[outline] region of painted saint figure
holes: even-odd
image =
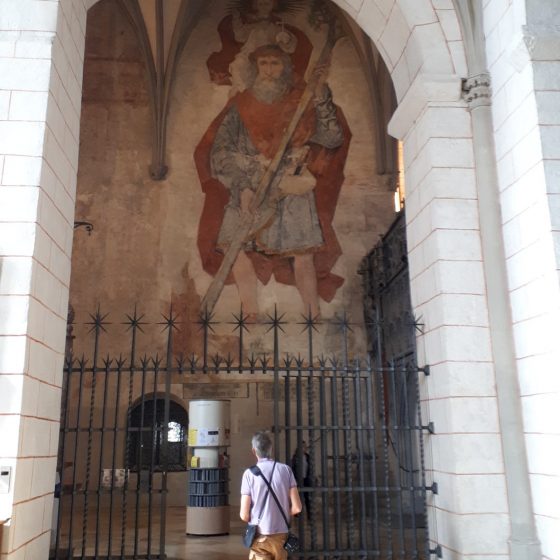
[[[233,265],[231,279],[236,283],[244,310],[250,315],[257,314],[257,279],[266,284],[272,273],[279,282],[295,285],[301,296],[305,313],[319,314],[319,296],[329,302],[344,280],[330,272],[341,252],[331,224],[343,176],[342,172],[350,135],[341,112],[333,103],[331,92],[325,81],[325,68],[321,68],[313,103],[304,114],[291,139],[288,150],[273,180],[271,193],[275,206],[274,214],[246,243]],[[244,213],[248,211],[256,188],[274,156],[304,90],[304,83],[293,74],[290,56],[275,43],[256,48],[249,57],[252,71],[248,88],[234,96],[210,127],[197,148],[195,157],[203,189],[207,194],[199,228],[199,248],[205,270],[215,275],[221,259],[215,256],[226,251]]]
[[[207,65],[211,81],[218,85],[232,85],[230,96],[243,89],[246,79],[245,72],[247,58],[256,48],[265,44],[278,43],[285,52],[290,53],[295,73],[302,77],[307,69],[312,49],[311,43],[304,33],[292,25],[283,22],[282,15],[289,13],[294,13],[303,8],[299,0],[239,0],[231,3],[233,9],[232,13],[223,18],[218,27],[221,43],[221,50],[211,54],[207,61]]]

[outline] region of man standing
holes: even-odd
[[[258,525],[256,537],[250,550],[249,560],[284,560],[288,557],[283,547],[287,537],[288,528],[276,501],[271,497],[264,476],[274,491],[287,519],[301,512],[302,506],[293,472],[288,465],[274,461],[272,457],[272,441],[268,432],[261,431],[256,433],[252,439],[252,451],[257,459],[257,464],[262,474],[257,476],[248,469],[243,474],[241,489],[240,517],[243,521]]]
[[[323,69],[315,93],[314,103],[303,116],[290,141],[289,148],[272,182],[271,197],[275,209],[273,217],[259,226],[238,256],[232,268],[232,278],[237,285],[244,312],[257,314],[257,278],[266,285],[272,273],[279,282],[295,285],[301,296],[304,313],[319,314],[319,297],[330,301],[343,280],[330,272],[341,252],[331,224],[343,177],[342,172],[349,136],[343,117],[333,103]],[[293,74],[290,56],[275,44],[259,46],[249,57],[253,76],[247,89],[233,97],[202,139],[195,154],[203,189],[207,195],[199,228],[199,247],[205,270],[214,275],[222,259],[216,256],[226,251],[243,218],[249,210],[256,189],[282,140],[284,132],[297,108],[305,85]]]
[[[296,448],[291,461],[291,467],[295,475],[298,482],[307,489],[302,491],[306,510],[307,519],[311,521],[311,492],[309,488],[313,487],[314,479],[312,475],[310,457],[306,441],[302,440],[301,444],[301,448]]]

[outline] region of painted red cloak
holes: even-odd
[[[303,85],[294,89],[280,101],[270,104],[259,102],[248,89],[234,96],[211,124],[195,150],[194,158],[205,199],[199,223],[197,242],[204,270],[213,276],[217,273],[224,255],[215,247],[223,218],[224,209],[229,200],[229,192],[222,183],[211,175],[210,155],[216,132],[228,110],[235,104],[252,141],[256,148],[270,159],[274,156],[283,134],[295,111],[303,91]],[[337,107],[337,116],[343,132],[343,144],[335,149],[327,149],[312,142],[307,162],[308,169],[316,178],[315,196],[318,214],[325,244],[314,252],[314,261],[317,274],[319,297],[330,302],[345,279],[330,272],[342,252],[332,225],[337,202],[344,177],[343,172],[351,136],[349,128],[341,109]],[[270,256],[252,250],[248,254],[252,261],[258,278],[263,284],[267,284],[272,274],[278,282],[295,286],[292,258],[283,256]],[[291,146],[302,146],[313,135],[316,121],[315,110],[312,105],[303,116],[292,138]],[[233,278],[230,273],[226,283],[233,283]]]

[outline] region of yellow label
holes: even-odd
[[[193,456],[191,459],[191,468],[198,468],[200,464],[200,458],[196,456]]]
[[[196,428],[190,428],[188,432],[188,445],[192,447],[196,446],[197,445],[198,431]]]

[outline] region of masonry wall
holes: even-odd
[[[432,538],[443,545],[449,558],[507,558],[508,527],[495,416],[491,361],[484,307],[478,298],[482,293],[481,269],[469,143],[459,92],[442,97],[441,89],[428,87],[430,72],[464,77],[465,64],[451,0],[412,0],[364,2],[339,2],[377,42],[390,69],[401,103],[417,79],[429,93],[408,104],[400,137],[404,137],[410,188],[409,223],[418,233],[410,238],[413,297],[426,322],[426,333],[420,340],[426,361],[433,363],[435,374],[424,382],[425,406],[435,413],[438,434],[431,438],[430,470],[451,488],[432,500]],[[11,494],[0,497],[1,514],[12,519],[4,534],[2,553],[12,558],[46,558],[58,426],[58,402],[69,274],[77,155],[85,8],[81,1],[4,0],[0,17],[0,163],[2,170],[0,216],[0,388],[0,428],[3,435],[0,447],[2,462],[15,468]],[[494,119],[509,276],[535,508],[544,557],[557,559],[558,509],[547,497],[557,494],[559,474],[553,451],[558,448],[557,393],[558,264],[556,210],[556,121],[555,112],[557,59],[537,57],[522,38],[522,24],[535,24],[530,45],[555,34],[555,26],[545,27],[556,14],[554,1],[534,3],[538,11],[526,10],[522,0],[484,2],[488,60],[494,87]],[[457,213],[438,212],[445,204],[457,205]],[[449,191],[462,184],[459,195]]]
[[[3,2],[0,12],[0,267],[0,453],[2,464],[12,467],[10,494],[0,496],[0,517],[11,519],[3,531],[2,554],[14,558],[45,558],[50,538],[52,499],[57,451],[64,337],[68,292],[77,164],[83,47],[86,10],[81,2],[53,2],[17,0]]]
[[[560,525],[560,510],[554,497],[560,490],[560,467],[551,455],[560,443],[560,432],[558,362],[558,323],[560,319],[560,295],[558,275],[559,166],[560,149],[559,88],[560,64],[558,60],[558,2],[503,2],[491,1],[486,4],[484,13],[488,63],[492,78],[494,124],[507,264],[526,437],[536,522],[544,558],[560,559],[560,545],[557,536]]]

